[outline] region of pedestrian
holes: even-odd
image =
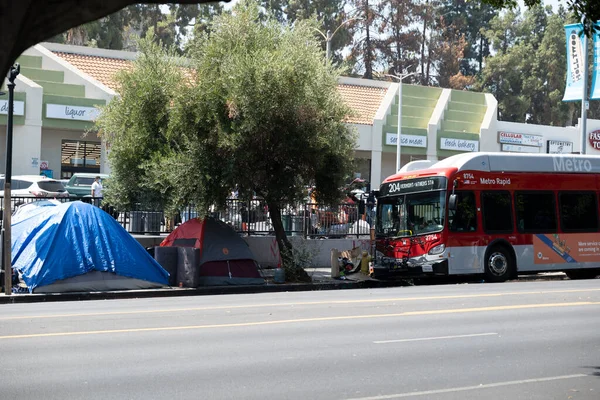
[[[103,196],[102,191],[103,191],[103,187],[102,185],[100,176],[96,176],[94,181],[91,186],[91,194],[93,203],[98,207]]]
[[[372,226],[373,222],[375,215],[375,210],[376,200],[375,191],[371,190],[366,201],[367,215],[367,222]]]

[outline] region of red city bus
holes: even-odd
[[[393,275],[410,276],[483,274],[486,281],[499,282],[516,277],[517,273],[522,274],[552,271],[563,271],[572,279],[595,278],[600,272],[600,231],[599,226],[600,156],[539,154],[467,153],[450,157],[425,168],[392,175],[383,182],[377,195],[375,255],[372,275],[379,278]]]

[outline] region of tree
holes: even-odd
[[[519,13],[511,10],[504,14],[493,19],[488,30],[484,33],[497,53],[492,57],[488,57],[484,68],[479,78],[478,89],[490,91],[497,98],[499,119],[506,121],[519,122],[525,122],[527,113],[530,107],[531,99],[524,91],[524,79],[530,75],[533,67],[534,53],[531,43],[523,40],[523,20]]]
[[[119,94],[106,106],[97,122],[99,133],[110,145],[111,186],[106,191],[105,196],[110,203],[125,209],[134,209],[141,207],[175,209],[169,202],[172,189],[156,180],[156,172],[153,168],[156,158],[166,151],[169,146],[178,146],[175,142],[169,140],[169,129],[171,106],[177,94],[183,90],[185,81],[183,71],[178,66],[174,51],[166,52],[163,48],[149,39],[138,41],[140,52],[131,69],[119,72],[116,77],[119,84]]]
[[[583,21],[584,25],[584,29],[588,37],[592,37],[592,34],[597,27],[593,24],[600,19],[600,3],[596,0],[567,0],[568,8],[574,15],[576,21]],[[482,3],[490,4],[492,6],[498,9],[504,9],[502,8],[513,9],[519,5],[516,0],[481,0]],[[540,6],[544,0],[524,0],[524,4],[528,7]]]
[[[316,18],[318,22],[318,29],[325,34],[328,31],[335,34],[331,39],[331,53],[334,63],[338,64],[342,62],[342,58],[340,54],[342,49],[352,43],[352,33],[353,28],[358,22],[350,17],[345,9],[348,4],[348,0],[289,0],[286,12],[287,18],[290,23],[297,21]],[[322,41],[322,48],[326,49],[326,41]]]
[[[414,0],[382,0],[379,5],[379,14],[381,17],[381,23],[379,27],[379,33],[381,38],[378,42],[378,49],[382,56],[382,60],[387,67],[388,73],[398,75],[402,74],[404,70],[411,68],[417,73],[416,67],[419,63],[419,55],[421,51],[421,45],[422,35],[416,25],[420,21],[418,16],[423,12],[424,8]]]
[[[432,52],[438,66],[437,83],[440,87],[462,90],[471,86],[474,82],[475,78],[472,76],[465,76],[461,71],[460,67],[463,60],[467,44],[464,36],[456,37],[454,31],[450,30],[443,34],[436,38]]]
[[[561,101],[564,94],[566,75],[566,64],[565,40],[563,28],[565,21],[558,13],[548,16],[543,36],[536,51],[532,74],[526,80],[526,88],[532,99],[531,107],[529,111],[530,119],[526,122],[556,126],[571,125],[574,110],[573,103],[568,103]]]
[[[237,185],[241,198],[248,198],[254,193],[264,199],[267,204],[286,272],[291,279],[309,279],[303,269],[293,263],[292,246],[286,236],[282,221],[282,207],[304,199],[306,185],[315,184],[319,202],[339,202],[343,182],[350,172],[355,136],[343,121],[350,112],[337,91],[338,71],[329,63],[324,63],[320,43],[314,33],[314,21],[299,22],[293,26],[283,25],[270,17],[263,21],[257,2],[242,2],[235,6],[232,14],[223,14],[215,19],[210,39],[206,34],[194,39],[190,47],[190,70],[177,65],[171,52],[165,56],[156,45],[147,42],[142,46],[143,56],[136,60],[134,71],[120,74],[121,97],[107,105],[98,121],[100,130],[111,142],[110,162],[115,174],[116,183],[107,194],[108,200],[116,204],[155,201],[174,211],[191,203],[206,214],[212,205],[223,205],[230,189]]]
[[[354,73],[362,73],[363,77],[367,79],[373,79],[373,69],[378,60],[377,48],[379,40],[373,37],[377,30],[380,15],[374,7],[374,1],[370,0],[351,0],[351,4],[354,8],[351,15],[361,21],[355,25],[353,34],[358,37],[354,40],[348,60],[350,64],[353,64]]]

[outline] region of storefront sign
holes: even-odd
[[[547,143],[547,153],[552,154],[571,154],[573,150],[573,143],[568,141],[548,140]]]
[[[32,168],[39,168],[39,158],[37,158],[33,157],[32,159],[31,157],[31,164]]]
[[[600,150],[600,130],[596,130],[591,132],[588,134],[588,139],[590,144],[592,148],[596,150]]]
[[[427,136],[412,135],[408,135],[402,134],[401,137],[402,141],[400,146],[407,147],[415,147],[426,148],[427,144]],[[386,133],[386,145],[397,145],[397,133]]]
[[[63,119],[85,121],[93,121],[100,115],[100,110],[94,107],[73,106],[67,105],[51,104],[47,104],[46,109],[46,117],[56,119]]]
[[[479,142],[475,140],[458,139],[450,138],[445,138],[441,137],[440,149],[444,150],[448,150],[468,152],[474,152],[478,151],[479,146]]]
[[[502,151],[507,152],[529,153],[537,153],[541,152],[539,147],[525,146],[509,144],[502,144]]]
[[[505,132],[499,131],[499,143],[513,144],[518,145],[539,147],[543,147],[544,140],[543,136],[537,135]]]
[[[25,103],[22,101],[13,101],[13,115],[22,116],[24,116],[24,109]],[[9,104],[8,100],[0,100],[0,114],[3,115],[8,115]]]

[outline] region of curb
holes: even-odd
[[[346,280],[333,282],[293,283],[281,284],[267,283],[263,285],[249,286],[224,286],[193,288],[174,288],[139,290],[100,292],[83,292],[36,294],[13,294],[9,296],[0,295],[0,304],[14,304],[67,301],[104,300],[191,296],[224,295],[287,292],[337,290],[386,288],[408,286],[413,286],[402,280],[390,280],[386,281],[370,280],[362,280],[356,281]],[[547,274],[522,275],[517,279],[508,282],[546,281],[567,280],[566,275],[562,273],[551,273]],[[464,280],[460,282],[442,281],[438,284],[468,284],[483,283],[479,280],[475,281]]]
[[[130,291],[86,292],[35,294],[13,294],[9,296],[0,296],[0,304],[34,303],[43,302],[98,300],[105,300],[143,298],[216,295],[267,293],[301,291],[338,290],[365,288],[378,288],[406,286],[404,281],[369,281],[343,281],[332,283],[282,284],[270,284],[251,286],[221,286],[217,287],[154,289]]]

